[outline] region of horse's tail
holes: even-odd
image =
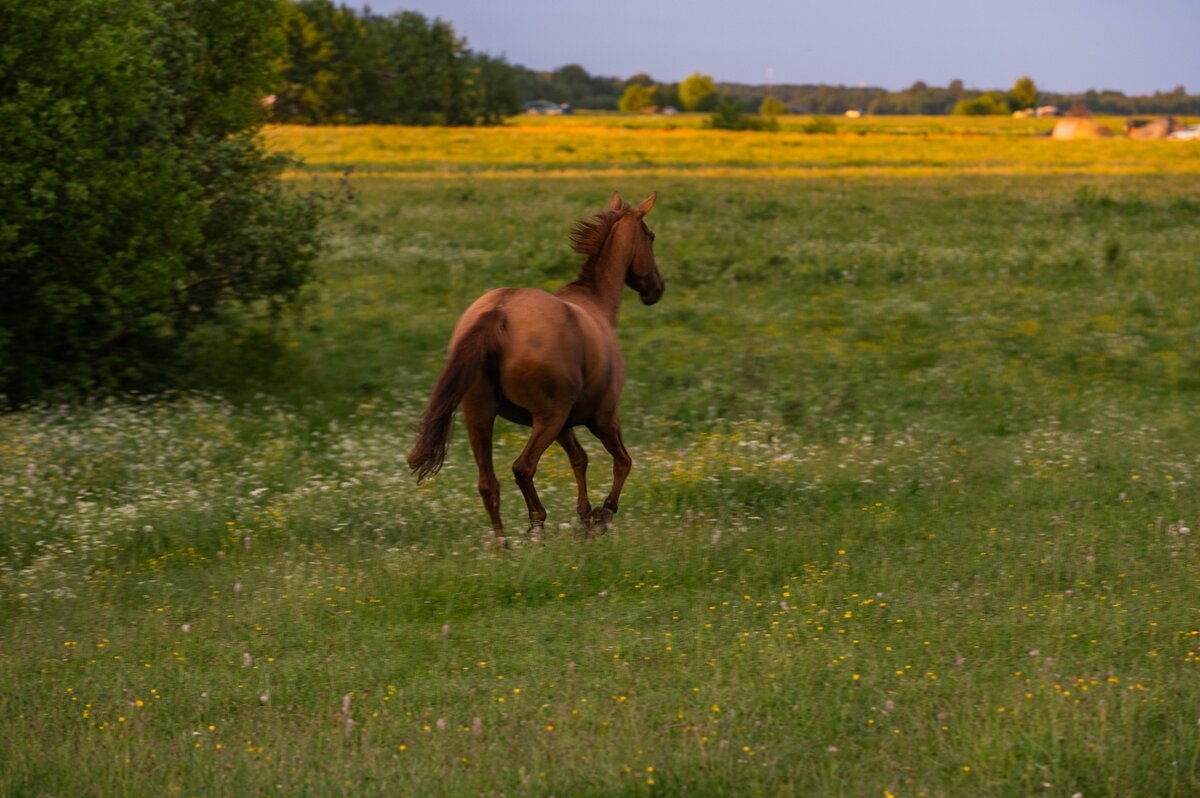
[[[438,379],[423,415],[417,438],[407,458],[408,466],[420,482],[437,473],[442,467],[449,443],[454,413],[473,381],[484,372],[488,359],[498,351],[499,331],[503,322],[503,312],[496,307],[482,314],[453,347]]]

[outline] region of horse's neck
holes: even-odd
[[[569,298],[581,299],[596,309],[597,313],[606,319],[612,326],[616,328],[624,286],[626,270],[630,261],[629,244],[619,231],[614,231],[599,254],[592,273],[592,279],[586,283],[578,282],[566,286],[560,293]]]
[[[616,327],[619,313],[620,295],[618,291],[615,299],[611,299],[597,290],[596,286],[589,284],[573,283],[566,286],[558,292],[558,296],[575,304],[586,307],[593,314],[606,320],[612,327]]]

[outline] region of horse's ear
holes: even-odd
[[[610,210],[615,211],[620,210],[623,204],[618,191],[614,191],[610,203]]]
[[[653,192],[650,196],[639,205],[636,212],[641,216],[646,216],[653,207],[656,201],[657,193]]]

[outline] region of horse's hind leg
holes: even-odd
[[[605,528],[618,509],[619,498],[625,481],[631,469],[632,461],[623,443],[619,418],[614,416],[608,423],[591,425],[589,429],[593,432],[613,458],[613,482],[612,487],[602,506],[593,511],[591,518],[591,526]]]
[[[589,523],[592,510],[587,490],[586,477],[588,458],[586,452],[578,440],[572,428],[567,426],[562,431],[557,440],[567,454],[576,480],[578,492],[577,505],[577,511],[580,519],[585,525]]]
[[[536,533],[543,531],[547,514],[538,496],[533,480],[540,458],[547,448],[561,434],[566,418],[564,413],[553,417],[534,417],[530,437],[521,453],[514,462],[512,468],[514,476],[526,502],[532,531]]]
[[[464,401],[461,407],[471,446],[478,469],[478,489],[485,508],[489,516],[493,531],[499,536],[503,530],[500,512],[500,486],[494,470],[492,451],[492,440],[496,410],[487,402],[476,402]]]

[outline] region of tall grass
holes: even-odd
[[[1198,517],[1200,330],[1190,300],[1198,290],[1199,198],[1188,143],[1060,148],[1076,165],[985,174],[953,163],[953,141],[935,142],[925,157],[946,162],[928,175],[872,161],[871,136],[805,136],[804,143],[838,164],[867,141],[861,175],[782,179],[749,165],[735,176],[658,172],[612,155],[624,178],[552,170],[541,177],[473,179],[466,172],[493,168],[505,155],[477,150],[459,171],[426,178],[403,177],[407,166],[356,182],[358,198],[339,219],[305,315],[284,324],[278,340],[258,330],[214,327],[194,342],[204,391],[30,408],[0,417],[0,794],[1189,796],[1200,791],[1200,593],[1194,527]],[[657,237],[664,301],[623,308],[621,333],[630,372],[624,426],[635,462],[615,530],[584,541],[571,524],[575,492],[565,455],[548,452],[537,477],[554,525],[543,544],[496,551],[486,533],[472,463],[460,434],[441,475],[419,489],[402,464],[455,317],[479,291],[505,283],[553,288],[575,274],[565,235],[574,220],[601,208],[613,187],[631,198],[661,192],[649,219]],[[610,461],[586,440],[594,494],[607,486]],[[523,430],[502,427],[496,449],[502,466],[523,444]],[[505,518],[523,517],[519,493],[505,484]],[[583,148],[612,146],[606,134],[574,131]],[[1007,144],[980,136],[972,163]]]

